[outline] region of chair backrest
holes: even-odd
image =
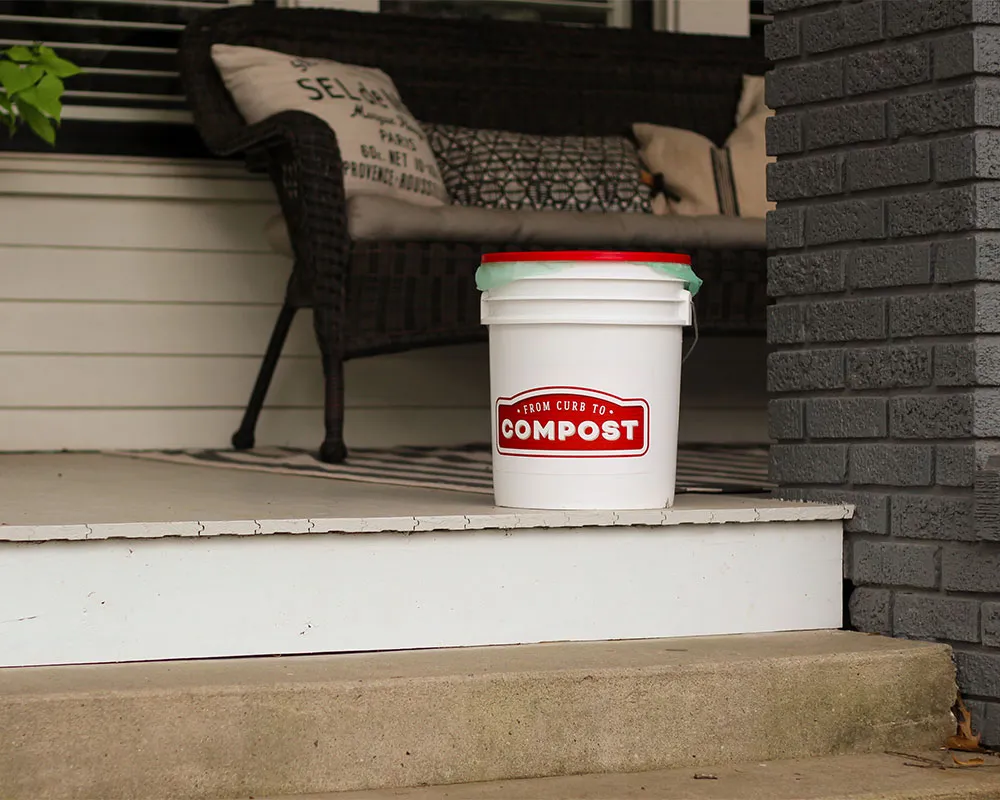
[[[694,130],[721,144],[733,127],[743,74],[763,74],[767,67],[760,39],[700,36],[514,22],[441,19],[314,9],[287,10],[249,6],[237,6],[205,14],[187,27],[181,42],[181,71],[196,123],[209,145],[236,133],[243,124],[211,61],[210,48],[215,43],[250,45],[306,57],[319,57],[380,68],[392,77],[408,107],[419,120],[548,135],[601,135],[625,133],[633,122],[649,122]]]

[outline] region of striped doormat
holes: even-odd
[[[462,447],[401,447],[389,449],[351,449],[347,462],[340,464],[328,464],[318,461],[311,452],[299,449],[272,447],[239,452],[219,449],[202,450],[122,451],[113,455],[178,464],[237,469],[391,485],[492,494],[491,450],[489,445],[471,445]],[[768,479],[768,447],[700,447],[681,447],[678,456],[677,493],[749,493],[769,491],[775,487]]]

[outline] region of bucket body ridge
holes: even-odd
[[[482,293],[482,320],[489,328],[495,502],[500,506],[547,509],[639,509],[668,507],[674,500],[683,327],[691,321],[691,296],[681,280],[655,272],[641,263],[569,263],[554,271],[522,277]]]

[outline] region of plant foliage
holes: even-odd
[[[60,122],[62,111],[63,79],[79,74],[80,70],[75,64],[59,57],[50,47],[39,44],[31,46],[17,45],[0,51],[0,123],[4,123],[12,136],[23,122],[38,136],[50,145],[55,145],[56,129]]]

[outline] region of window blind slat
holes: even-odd
[[[45,42],[84,71],[67,82],[62,125],[58,137],[58,149],[65,152],[172,157],[203,157],[208,155],[191,123],[178,73],[176,53],[182,29],[202,12],[227,5],[231,0],[0,0],[0,47]],[[380,11],[391,13],[522,19],[583,25],[606,25],[611,21],[614,0],[380,0]],[[0,136],[0,149],[45,150],[49,147],[28,134],[20,133],[12,140]],[[337,0],[321,3],[336,8]]]
[[[83,72],[67,84],[66,104],[172,109],[182,105],[182,90],[177,73],[176,54],[180,35],[187,23],[205,11],[226,5],[229,0],[8,0],[0,3],[0,46],[45,42],[81,67]]]
[[[101,28],[131,30],[179,31],[184,28],[184,24],[113,19],[94,19],[70,17],[40,17],[5,14],[0,13],[0,23],[26,25],[55,26],[63,26],[71,28]]]

